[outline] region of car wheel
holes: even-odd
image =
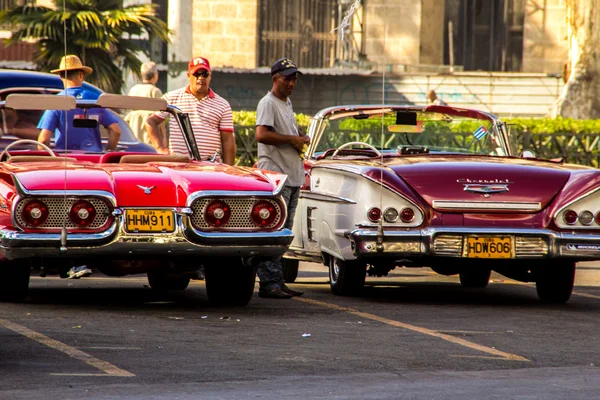
[[[294,283],[298,275],[299,264],[299,260],[293,259],[289,259],[283,258],[282,261],[284,281],[287,283]]]
[[[366,277],[366,264],[355,261],[344,261],[335,257],[331,256],[328,261],[329,265],[329,273],[331,292],[337,295],[348,296],[359,295],[364,285]]]
[[[544,267],[537,272],[536,288],[538,296],[544,303],[566,303],[569,299],[573,290],[575,275],[575,262],[556,262]]]
[[[165,291],[172,290],[185,290],[188,286],[190,281],[190,277],[174,277],[170,276],[167,272],[158,270],[160,271],[151,271],[147,273],[148,281],[151,288],[155,290]]]
[[[256,266],[246,266],[240,259],[229,259],[218,263],[205,264],[205,277],[207,294],[210,302],[217,305],[243,306],[248,304],[253,295],[256,277]]]
[[[0,263],[0,270],[4,271],[0,279],[0,301],[9,302],[23,302],[27,296],[30,278],[31,269],[28,263],[26,263],[15,261],[4,261]]]
[[[464,287],[469,288],[484,288],[488,285],[491,275],[491,269],[477,269],[475,270],[469,270],[464,272],[460,272],[459,275],[460,282]]]

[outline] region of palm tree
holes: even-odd
[[[139,78],[141,62],[137,57],[137,53],[142,50],[134,39],[142,34],[168,43],[170,33],[166,24],[156,16],[156,4],[147,4],[122,7],[122,0],[52,0],[54,7],[46,7],[29,4],[0,12],[0,23],[8,24],[14,27],[11,38],[6,40],[7,45],[24,40],[35,40],[39,46],[34,52],[34,61],[40,70],[48,71],[57,67],[65,54],[77,54],[84,64],[93,68],[94,72],[87,80],[108,92],[120,93],[123,83],[123,73],[135,73]]]

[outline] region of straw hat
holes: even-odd
[[[56,74],[54,73],[59,73],[64,71],[79,70],[83,71],[85,76],[89,75],[93,72],[92,68],[83,65],[79,57],[75,55],[67,55],[62,58],[58,69],[51,70],[50,72]]]

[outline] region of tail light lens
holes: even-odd
[[[277,210],[274,204],[265,200],[256,202],[252,208],[251,214],[251,218],[256,225],[260,227],[267,228],[271,228],[276,221],[278,214]]]
[[[374,208],[369,209],[368,213],[368,217],[370,221],[375,222],[379,221],[381,217],[381,210],[378,208],[374,207]]]
[[[400,215],[400,219],[405,223],[408,223],[412,221],[413,221],[415,215],[413,210],[410,208],[405,208],[401,211]]]
[[[89,201],[83,200],[79,200],[73,204],[69,213],[69,217],[74,224],[80,227],[86,227],[92,224],[96,216],[97,212],[94,206]]]
[[[594,218],[593,214],[589,211],[586,210],[586,211],[581,212],[578,217],[579,220],[581,224],[588,226],[592,224],[594,220]]]
[[[577,221],[578,217],[577,213],[573,210],[567,210],[564,214],[564,218],[563,216],[565,223],[566,223],[570,225],[574,225]]]
[[[33,227],[37,227],[45,223],[49,215],[48,206],[47,208],[46,204],[38,200],[30,200],[25,206],[22,211],[22,216],[23,220],[28,226]]]
[[[215,200],[208,204],[205,213],[205,218],[207,222],[210,226],[216,227],[220,227],[224,226],[228,223],[231,216],[231,209],[229,205],[223,201],[219,200]]]

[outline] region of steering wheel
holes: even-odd
[[[360,145],[365,147],[374,152],[377,157],[381,157],[381,154],[376,148],[371,145],[367,143],[361,142],[349,142],[344,144],[337,148],[333,154],[332,153],[331,159],[334,159],[342,149],[356,145]]]
[[[0,154],[0,161],[4,160],[5,156],[8,161],[11,156],[8,150],[13,147],[23,144],[34,144],[41,147],[50,154],[51,157],[57,157],[53,150],[44,144],[32,139],[21,139],[13,142],[6,146],[4,150]]]

